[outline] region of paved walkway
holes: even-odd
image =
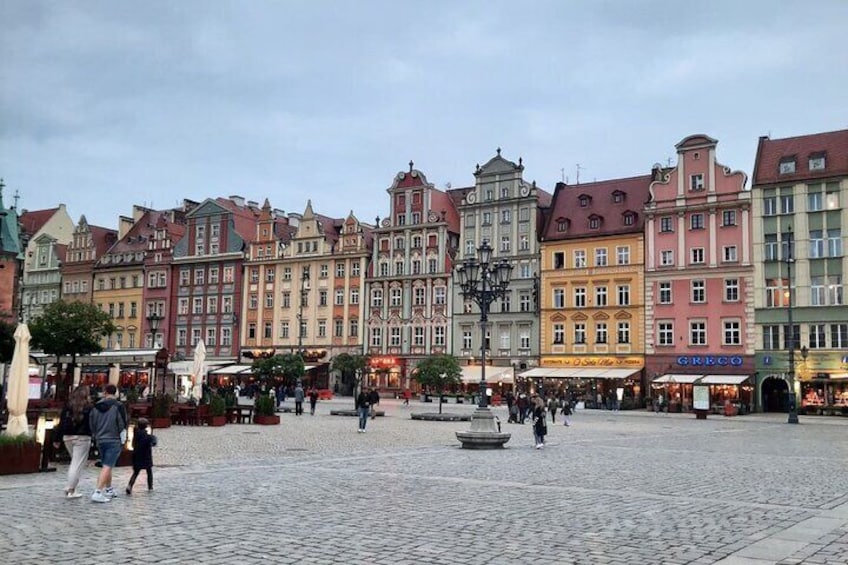
[[[801,426],[786,425],[784,415],[760,415],[699,421],[688,415],[656,415],[643,412],[578,412],[569,427],[551,426],[546,448],[534,450],[530,425],[503,425],[514,434],[506,450],[477,452],[459,449],[453,433],[469,424],[411,421],[408,412],[438,409],[431,404],[402,408],[399,401],[383,401],[388,416],[369,422],[367,434],[356,433],[357,419],[329,416],[329,410],[353,403],[346,401],[320,402],[317,416],[283,414],[281,426],[229,425],[223,428],[173,428],[156,432],[161,442],[155,453],[156,491],[147,492],[141,479],[134,495],[102,505],[62,498],[65,466],[56,473],[0,477],[0,563],[20,564],[51,563],[255,563],[480,564],[484,563],[687,564],[847,564],[848,552],[848,421],[801,417]],[[86,471],[81,488],[90,493],[96,469]],[[118,469],[115,484],[123,489],[130,471]],[[472,411],[468,405],[445,405],[445,411]],[[506,408],[495,409],[505,424]]]

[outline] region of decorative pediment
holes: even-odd
[[[606,320],[610,319],[610,317],[607,313],[603,312],[596,312],[592,317],[593,320]]]
[[[632,314],[626,311],[620,311],[615,313],[614,318],[617,320],[628,320],[633,318]]]
[[[214,200],[215,199],[208,198],[206,200],[186,214],[186,218],[192,218],[202,216],[222,215],[230,212]]]
[[[567,316],[566,316],[560,312],[556,312],[550,316],[550,320],[553,322],[563,322],[567,320]]]
[[[495,175],[499,174],[520,172],[524,170],[523,163],[523,159],[519,158],[518,164],[510,161],[501,156],[501,148],[497,148],[496,155],[483,165],[476,168],[475,176],[490,175]]]
[[[573,315],[572,315],[571,319],[574,321],[584,321],[588,320],[588,316],[582,312],[578,312]]]

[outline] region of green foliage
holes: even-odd
[[[91,303],[75,302],[67,302],[60,300],[46,305],[42,314],[32,321],[30,328],[33,348],[41,350],[48,355],[69,356],[75,361],[76,356],[102,352],[101,340],[117,330],[110,316]]]
[[[11,362],[13,355],[15,343],[14,338],[14,333],[16,329],[16,325],[12,321],[8,321],[0,316],[0,363],[7,363]]]
[[[266,416],[273,416],[275,413],[275,402],[270,396],[266,395],[260,395],[255,402],[255,410],[257,415]]]
[[[237,395],[233,392],[227,392],[224,397],[226,407],[233,407],[237,405]]]
[[[210,398],[209,405],[210,416],[224,416],[226,412],[226,402],[222,396],[213,393]]]
[[[135,387],[131,387],[127,389],[126,396],[126,400],[127,404],[133,404],[138,402],[139,398],[139,394]]]
[[[152,412],[152,416],[155,418],[170,418],[171,412],[172,400],[170,396],[166,394],[157,394],[154,398]]]
[[[305,373],[305,366],[302,358],[298,355],[290,354],[284,355],[277,355],[267,358],[254,360],[252,366],[253,371],[262,383],[282,377],[288,382],[292,382],[303,377]]]
[[[34,438],[26,434],[22,434],[13,436],[5,435],[5,433],[0,435],[0,447],[5,446],[21,446],[36,443]]]
[[[418,364],[412,377],[423,387],[427,387],[436,391],[440,398],[439,409],[441,414],[442,402],[442,393],[447,387],[460,384],[462,372],[458,360],[453,355],[435,355],[425,359]]]

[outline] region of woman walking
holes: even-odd
[[[72,393],[61,414],[58,434],[53,444],[57,449],[62,442],[71,456],[71,461],[68,471],[67,485],[64,491],[66,498],[71,499],[79,498],[83,495],[76,491],[81,473],[87,462],[91,444],[91,430],[89,420],[89,416],[92,406],[87,387],[79,386]]]
[[[544,439],[547,431],[545,401],[539,396],[534,398],[533,407],[533,425],[534,437],[536,441],[535,449],[542,449],[544,446]]]
[[[132,494],[132,489],[141,470],[145,470],[147,480],[148,490],[153,490],[152,459],[152,447],[157,446],[157,438],[148,432],[149,422],[146,418],[139,418],[134,434],[133,441],[133,451],[132,458],[133,472],[125,492],[128,496]]]

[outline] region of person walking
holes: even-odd
[[[145,418],[139,418],[134,432],[132,461],[133,469],[133,473],[125,490],[127,495],[131,495],[134,484],[141,470],[145,470],[146,474],[148,490],[153,490],[152,457],[152,447],[157,446],[157,440],[156,436],[149,433],[149,421]]]
[[[298,381],[294,392],[295,406],[295,415],[299,416],[303,414],[303,403],[305,394],[302,385],[300,381]]]
[[[363,390],[361,390],[357,396],[355,404],[359,419],[359,424],[358,433],[365,433],[369,415],[370,401],[370,395]]]
[[[377,405],[379,405],[380,397],[376,389],[377,388],[372,388],[369,394],[370,411],[370,415],[372,420],[376,418],[377,409]]]
[[[561,416],[564,423],[564,426],[568,427],[569,425],[568,417],[572,414],[571,402],[566,398],[560,400],[561,405],[560,406]]]
[[[412,395],[411,390],[407,389],[406,388],[403,392],[403,397],[404,401],[402,405],[403,406],[408,407],[410,406],[410,402]]]
[[[527,408],[529,403],[526,394],[523,392],[519,394],[517,401],[519,421],[519,423],[524,425],[527,413]]]
[[[536,441],[535,449],[542,449],[544,446],[544,439],[547,432],[545,402],[541,397],[535,396],[533,404],[533,427],[534,437]]]
[[[317,389],[313,386],[310,390],[309,394],[309,398],[311,414],[314,416],[318,399],[318,394]]]
[[[96,488],[91,498],[93,502],[104,503],[118,496],[112,487],[112,469],[116,464],[121,453],[128,423],[127,416],[124,406],[116,398],[117,388],[112,384],[107,384],[104,396],[94,407],[90,412],[89,421],[93,439],[99,451],[102,465]]]
[[[79,498],[83,495],[77,491],[81,473],[87,462],[91,444],[91,431],[89,419],[92,406],[87,388],[79,385],[72,393],[61,414],[58,432],[53,443],[56,449],[63,443],[71,456],[71,460],[68,470],[67,484],[64,491],[66,498],[71,499]]]
[[[555,424],[555,417],[557,410],[557,400],[554,396],[550,396],[552,397],[548,400],[548,411],[550,412],[553,424]]]

